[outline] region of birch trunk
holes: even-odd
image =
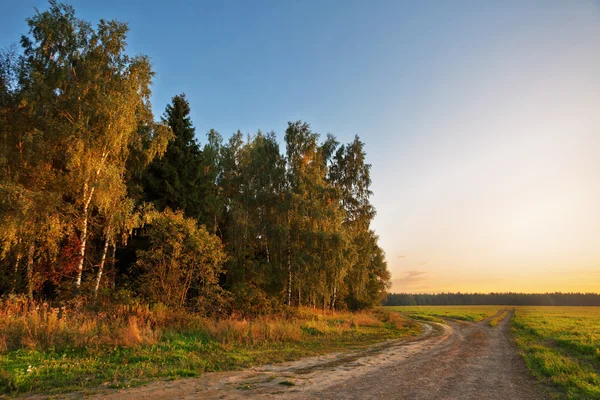
[[[94,295],[93,293],[94,298],[97,298],[97,294],[99,289],[100,284],[104,268],[104,266],[109,245],[111,238],[111,224],[109,223],[107,230],[106,235],[103,252],[97,273],[96,281],[94,291]]]
[[[116,242],[117,241],[113,240],[112,245],[112,255],[111,259],[112,277],[112,287],[113,291],[115,290],[116,286],[116,273],[117,275],[116,268]]]
[[[337,284],[335,284],[333,288],[333,293],[331,301],[331,305],[330,307],[332,312],[335,308],[335,304],[337,295]]]
[[[87,238],[88,218],[88,212],[90,203],[92,199],[93,194],[95,190],[95,186],[89,189],[87,181],[86,183],[85,181],[83,190],[84,194],[83,220],[82,223],[80,237],[79,260],[78,259],[77,273],[75,281],[75,286],[76,292],[78,292],[81,284],[84,261],[85,255]]]
[[[33,243],[32,242],[29,246],[28,250],[27,267],[27,295],[30,300],[33,299],[33,262],[34,252],[35,248]]]
[[[292,287],[292,273],[291,250],[291,234],[292,233],[288,232],[287,243],[287,264],[288,272],[287,295],[287,305],[291,307]]]
[[[12,292],[13,294],[16,293],[17,280],[18,274],[18,270],[20,263],[20,262],[22,255],[20,248],[17,252],[14,269],[13,279]],[[19,245],[21,241],[19,238]]]
[[[270,255],[269,250],[268,239],[265,232],[265,244],[266,256],[266,260],[267,264],[270,264]]]

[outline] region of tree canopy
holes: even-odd
[[[137,297],[174,307],[188,307],[207,314],[218,312],[250,314],[266,313],[286,305],[319,307],[324,309],[365,308],[378,304],[386,294],[390,277],[379,241],[370,226],[376,212],[370,201],[370,165],[366,160],[365,145],[357,135],[350,143],[341,145],[332,134],[323,138],[304,121],[290,122],[284,134],[283,151],[275,133],[234,134],[226,140],[215,130],[209,131],[203,143],[198,139],[190,116],[191,106],[184,94],[174,96],[159,122],[155,122],[150,102],[153,73],[148,57],[127,54],[127,23],[101,19],[96,25],[76,17],[73,7],[51,1],[48,10],[36,12],[27,22],[30,31],[21,37],[21,49],[5,49],[0,55],[0,288],[0,294],[19,293],[52,301],[92,298],[116,299]]]

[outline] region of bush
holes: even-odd
[[[137,265],[143,270],[142,285],[142,291],[146,298],[153,302],[161,302],[171,307],[180,308],[191,303],[188,293],[193,293],[197,299],[196,304],[204,310],[214,309],[213,299],[220,299],[222,292],[218,286],[218,277],[226,257],[221,241],[217,236],[209,233],[204,226],[198,226],[195,220],[190,218],[185,218],[181,211],[175,212],[168,209],[154,217],[150,226],[146,231],[150,244],[149,250],[137,250]]]

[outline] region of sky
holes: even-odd
[[[373,202],[378,212],[373,224],[386,254],[395,292],[492,291],[600,291],[600,0],[531,0],[481,1],[309,0],[197,1],[108,0],[104,1],[70,1],[79,17],[95,22],[102,18],[129,22],[129,53],[149,55],[155,72],[152,100],[155,114],[159,116],[174,95],[186,92],[199,141],[204,141],[206,132],[212,127],[227,137],[239,129],[247,133],[275,131],[281,139],[288,121],[307,120],[315,132],[333,134],[346,143],[357,133],[366,144],[367,157],[372,166]],[[47,2],[34,0],[0,1],[0,48],[17,42],[26,29],[25,18],[32,15],[35,7],[45,10]]]

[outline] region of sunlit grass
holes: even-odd
[[[443,322],[442,318],[461,320],[475,322],[488,318],[494,315],[504,307],[501,306],[384,306],[384,310],[396,311],[413,318],[437,322]]]
[[[508,316],[510,311],[508,310],[503,310],[503,311],[494,318],[493,318],[489,321],[489,325],[493,327],[497,326],[500,322],[501,322]]]
[[[122,387],[161,377],[180,377],[197,376],[206,371],[219,371],[237,369],[265,363],[278,362],[339,350],[363,348],[379,341],[418,334],[421,330],[419,325],[394,313],[383,311],[354,313],[342,312],[324,314],[310,309],[295,309],[287,315],[265,316],[252,319],[223,319],[216,321],[188,313],[139,305],[115,308],[110,312],[95,313],[82,311],[62,313],[44,304],[37,304],[31,309],[26,302],[13,301],[0,304],[0,393],[44,392],[48,393],[70,391],[101,385],[115,387]]]
[[[557,388],[556,397],[575,399],[600,399],[600,307],[518,307],[513,317],[512,324],[516,342],[533,374],[544,382]]]

